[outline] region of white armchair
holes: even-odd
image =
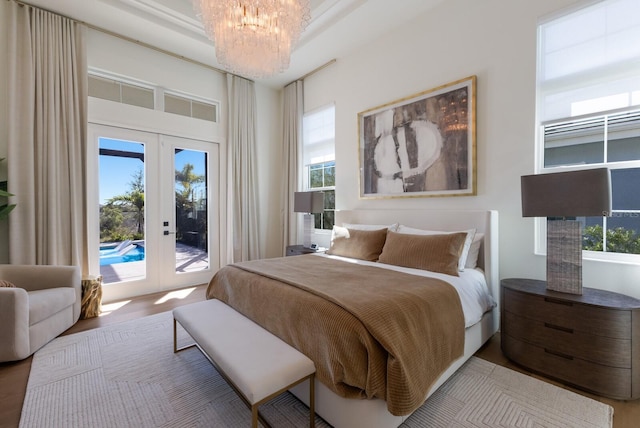
[[[15,284],[15,288],[0,287],[0,362],[20,360],[29,356],[70,327],[79,319],[82,293],[80,268],[73,266],[24,265],[0,265],[0,279]]]

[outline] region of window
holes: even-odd
[[[187,96],[174,94],[169,92],[164,92],[164,111],[167,112],[209,121],[213,122],[217,122],[217,105],[213,103],[197,100]]]
[[[305,190],[322,190],[324,194],[324,213],[315,215],[315,229],[333,229],[335,214],[335,106],[328,107],[306,114],[303,119],[303,159],[304,177],[303,184]]]
[[[89,74],[88,83],[89,96],[150,109],[158,109],[170,113],[213,122],[218,122],[218,103],[187,94],[181,94],[158,87],[115,76],[106,75]],[[164,100],[163,105],[156,101],[157,99]]]
[[[89,96],[150,109],[154,109],[154,89],[139,85],[90,74],[88,78],[88,90]]]
[[[640,43],[636,43],[640,36],[640,3],[635,0],[605,0],[539,24],[538,44],[538,108],[540,148],[539,172],[553,172],[605,166],[611,170],[613,211],[611,217],[580,218],[584,225],[583,249],[600,252],[600,258],[623,259],[621,253],[640,255],[640,197],[635,189],[640,188]]]

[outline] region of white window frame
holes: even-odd
[[[544,109],[545,95],[559,93],[571,89],[575,82],[583,82],[585,87],[589,84],[614,82],[632,73],[640,58],[635,57],[625,63],[616,63],[615,67],[607,66],[605,72],[604,68],[595,70],[591,69],[579,70],[575,74],[569,74],[543,81],[544,73],[542,67],[544,54],[543,49],[543,27],[547,24],[562,20],[574,14],[578,15],[592,6],[609,6],[605,3],[615,5],[614,1],[605,0],[600,2],[587,2],[554,15],[539,23],[538,28],[538,47],[537,58],[538,70],[537,93],[537,129],[535,154],[536,158],[536,173],[558,172],[603,167],[615,169],[640,168],[640,160],[616,162],[610,162],[606,159],[607,151],[607,140],[605,131],[603,162],[578,165],[556,166],[545,167],[545,126],[564,122],[577,121],[585,118],[609,115],[640,109],[638,105],[638,93],[637,88],[630,87],[624,88],[627,92],[628,106],[622,107],[624,103],[614,105],[621,108],[598,112],[598,108],[612,108],[607,106],[607,101],[617,97],[616,101],[624,101],[624,96],[610,96],[599,98],[598,103],[586,101],[571,102],[571,113],[577,116],[566,117],[544,121],[542,118]],[[583,250],[583,258],[608,262],[640,264],[640,255],[632,254]],[[535,253],[546,255],[546,218],[537,218],[535,224]],[[578,116],[584,106],[592,113]],[[606,230],[607,219],[605,217],[604,224]],[[623,211],[613,209],[614,213]]]
[[[309,187],[310,176],[311,172],[311,167],[317,165],[323,165],[323,170],[325,168],[324,164],[331,162],[333,163],[334,173],[335,175],[335,160],[329,160],[321,162],[306,165],[304,166],[305,178],[304,177],[305,185],[305,191],[334,191],[334,209],[323,209],[323,213],[327,211],[334,211],[334,223],[335,221],[335,186]],[[322,234],[327,233],[331,233],[331,229],[321,228],[323,229],[317,229],[316,227],[315,231]]]
[[[335,193],[336,186],[328,186],[311,188],[309,180],[310,178],[310,167],[313,165],[323,164],[329,162],[334,162],[334,169],[335,167],[335,104],[330,104],[318,108],[305,113],[303,116],[303,126],[302,159],[302,165],[303,191],[318,191],[333,190]],[[306,118],[310,116],[327,110],[328,109],[333,109],[334,119],[334,131],[330,142],[333,146],[333,152],[324,156],[316,162],[305,162],[305,147],[306,143],[305,139],[304,124]],[[314,229],[314,234],[327,235],[331,234],[331,229]]]
[[[611,116],[615,116],[621,113],[632,112],[636,112],[640,115],[640,109],[636,107],[623,108],[591,115],[587,115],[574,117],[570,120],[564,119],[551,121],[541,124],[539,130],[540,142],[537,146],[540,154],[538,168],[539,172],[544,173],[572,171],[586,169],[606,167],[612,170],[621,169],[640,168],[640,160],[616,161],[609,162],[607,158],[608,148],[608,132],[607,134],[608,123],[606,119]],[[605,124],[603,128],[603,162],[577,165],[549,166],[544,166],[545,134],[545,127],[570,122],[574,122],[591,119],[605,118]],[[603,251],[595,251],[583,250],[583,257],[588,259],[627,263],[640,263],[640,254],[619,253]],[[546,254],[546,219],[540,218],[536,220],[537,231],[536,235],[536,253],[542,254]],[[620,210],[615,208],[611,210],[613,214],[623,214],[640,215],[640,207],[636,210]],[[603,223],[605,247],[606,248],[607,217],[603,217]]]
[[[164,98],[166,94],[182,98],[191,103],[191,110],[192,112],[194,102],[210,105],[215,107],[215,120],[209,122],[220,123],[220,113],[221,107],[219,101],[177,90],[169,89],[146,82],[106,71],[90,68],[89,71],[89,76],[103,79],[115,82],[153,91],[154,97],[154,106],[153,110],[165,111],[165,107]],[[194,118],[192,114],[189,116],[183,116],[199,120],[203,119]],[[122,103],[122,100],[118,102]]]

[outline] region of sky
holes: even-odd
[[[145,168],[143,163],[140,159],[100,155],[99,158],[99,178],[100,182],[99,191],[99,196],[100,204],[104,204],[109,199],[117,195],[125,194],[131,188],[130,184],[134,179],[134,174],[139,170]],[[175,169],[181,170],[186,163],[191,163],[194,167],[194,174],[204,175],[205,171],[205,165],[203,152],[188,150],[184,150],[176,154],[175,159],[176,164]],[[104,138],[99,139],[101,149],[108,149],[119,150],[137,153],[144,153],[144,144],[140,143]]]

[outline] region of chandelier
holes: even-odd
[[[309,11],[309,0],[192,0],[197,15],[203,22],[206,34],[214,43],[218,62],[228,71],[252,78],[267,77],[286,70],[289,66],[291,50],[306,27],[310,18]]]

